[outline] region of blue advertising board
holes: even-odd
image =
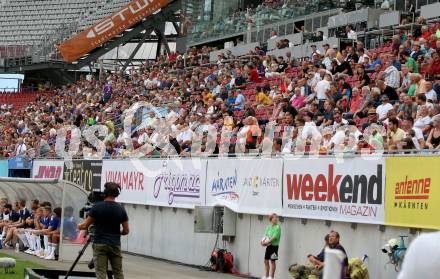
[[[0,177],[8,177],[8,160],[0,160]]]
[[[9,169],[13,170],[16,169],[24,169],[28,170],[32,169],[32,160],[28,158],[24,157],[15,157],[8,160],[8,165]]]

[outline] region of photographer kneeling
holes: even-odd
[[[104,201],[96,203],[90,210],[86,219],[82,224],[78,225],[78,230],[87,230],[90,225],[95,224],[95,234],[93,246],[93,251],[95,266],[96,278],[101,279],[107,278],[107,271],[108,261],[111,265],[114,279],[120,279],[124,278],[122,268],[122,258],[120,237],[129,233],[128,217],[126,211],[120,204],[115,201],[115,198],[119,196],[120,190],[120,186],[115,183],[109,182],[104,185]]]

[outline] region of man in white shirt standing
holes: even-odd
[[[324,79],[320,81],[316,84],[315,90],[317,98],[319,102],[318,108],[321,110],[324,108],[324,103],[327,99],[327,94],[330,89],[330,82],[332,79],[330,75],[326,74],[324,77]]]
[[[357,34],[353,29],[351,25],[347,25],[346,28],[347,38],[353,40],[357,40]]]

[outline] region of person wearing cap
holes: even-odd
[[[368,117],[368,122],[367,126],[371,125],[372,124],[381,124],[378,120],[378,116],[375,108],[369,108],[367,113]]]
[[[338,45],[334,44],[333,46],[332,44],[332,48],[335,52],[336,58],[339,59],[339,57],[343,56],[342,55],[339,49]]]
[[[413,49],[410,55],[415,61],[417,61],[419,57],[419,56],[423,56],[425,53],[425,52],[421,50],[421,47],[419,42],[414,42],[413,47]]]

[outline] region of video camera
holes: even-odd
[[[80,218],[84,219],[87,217],[88,213],[95,203],[99,202],[104,200],[105,197],[103,192],[99,191],[93,191],[89,194],[88,199],[86,205],[82,208],[80,209],[79,214]]]

